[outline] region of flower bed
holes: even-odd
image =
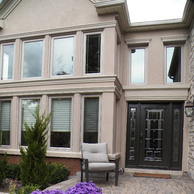
[[[97,187],[92,181],[88,183],[86,182],[82,183],[82,182],[75,184],[72,188],[68,188],[65,192],[61,190],[49,190],[41,191],[37,190],[31,193],[34,194],[97,194],[95,193],[100,194],[102,194],[102,189]]]

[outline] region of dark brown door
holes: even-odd
[[[150,104],[138,103],[136,104],[129,104],[127,134],[126,159],[126,166],[129,167],[149,168],[168,169],[181,169],[182,137],[182,103],[176,103],[160,104],[162,103],[154,104]]]

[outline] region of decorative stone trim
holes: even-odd
[[[187,40],[189,36],[187,35],[180,35],[178,36],[174,35],[176,36],[161,37],[161,41],[162,40],[164,45],[175,44],[184,44]]]
[[[130,47],[137,46],[148,46],[151,40],[151,38],[145,38],[143,39],[130,39],[126,40],[126,44]]]

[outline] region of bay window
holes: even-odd
[[[10,145],[10,127],[11,111],[11,101],[0,101],[0,145]]]
[[[23,99],[22,102],[22,114],[21,119],[22,117],[21,124],[21,145],[26,146],[27,144],[24,138],[25,130],[26,132],[25,123],[30,127],[34,125],[36,121],[33,115],[34,114],[36,109],[40,102],[40,100],[38,99]]]
[[[4,44],[6,45],[2,45],[1,50],[2,50],[1,55],[1,80],[8,80],[12,79],[13,74],[13,70],[14,56],[14,44]]]
[[[40,77],[41,77],[42,71],[42,67],[43,49],[43,42],[42,40],[38,40],[36,41],[32,41],[24,42],[23,65],[23,78]]]
[[[73,71],[73,67],[74,45],[74,37],[64,37],[62,38],[54,38],[53,41],[53,50],[52,69],[52,74],[53,76],[60,75],[72,75]]]
[[[84,131],[83,138],[83,142],[86,143],[97,143],[98,141],[99,123],[99,97],[85,97],[84,100],[84,119],[83,133]]]
[[[71,141],[70,143],[71,135],[71,122],[72,106],[72,102],[71,98],[53,98],[51,103],[51,111],[52,115],[51,118],[51,133],[50,146],[53,147],[57,147],[70,148]]]
[[[86,50],[85,67],[85,72],[86,74],[93,73],[100,73],[101,69],[100,70],[101,62],[101,34],[87,34],[86,37]]]

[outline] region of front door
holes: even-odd
[[[127,141],[126,152],[126,167],[150,168],[165,169],[181,169],[182,145],[182,103],[161,103],[155,104],[139,103],[134,104],[129,104],[128,111]]]

